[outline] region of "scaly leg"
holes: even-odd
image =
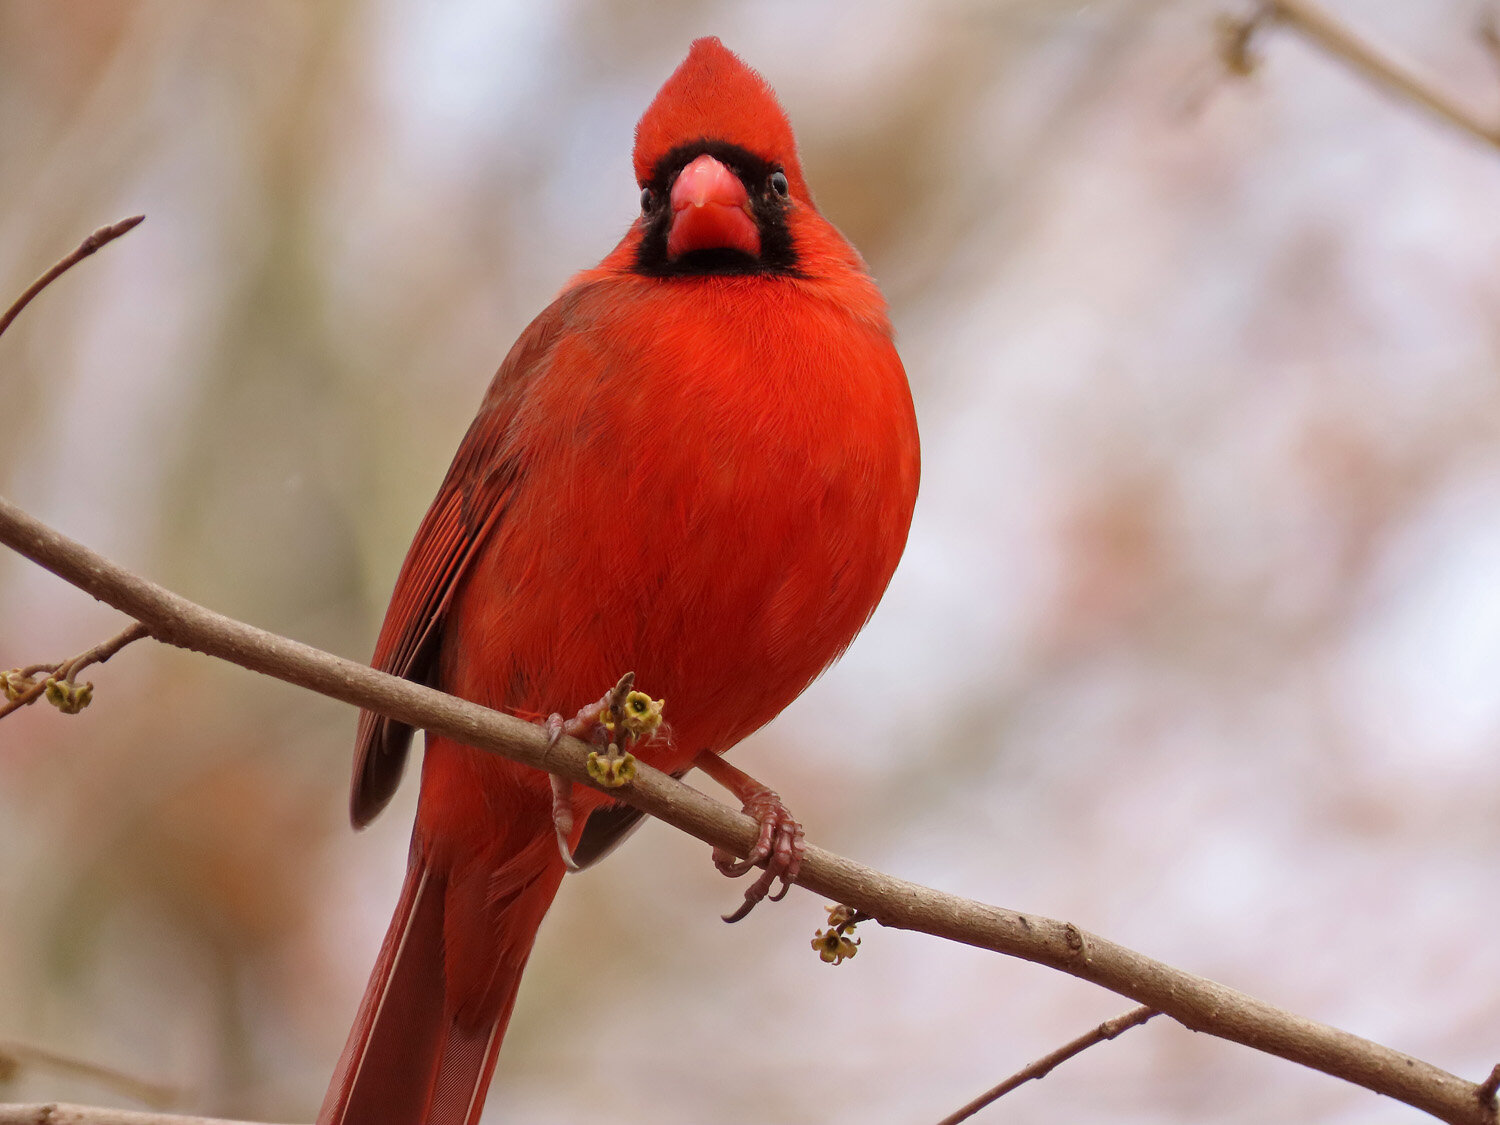
[[[803,829],[774,791],[729,763],[716,753],[705,750],[696,755],[694,764],[741,800],[743,811],[756,819],[761,830],[747,857],[742,860],[721,849],[714,849],[713,860],[719,871],[729,877],[739,877],[762,863],[765,870],[746,891],[743,905],[723,920],[733,923],[743,918],[767,895],[779,879],[782,885],[769,899],[776,902],[784,897],[799,872],[805,849]]]

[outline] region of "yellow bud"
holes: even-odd
[[[586,767],[588,774],[597,783],[607,788],[616,788],[624,786],[634,779],[637,771],[636,760],[629,752],[622,755],[611,753],[602,755],[597,751],[592,751],[589,756]]]
[[[65,714],[76,714],[91,703],[93,686],[91,682],[80,685],[68,680],[60,680],[50,676],[45,683],[44,693],[47,700]]]
[[[34,686],[34,681],[29,677],[22,675],[19,667],[0,673],[0,691],[8,700],[13,702],[17,700]]]
[[[853,908],[843,904],[834,904],[825,908],[829,918],[829,922],[832,927],[841,928],[852,926],[856,912]]]

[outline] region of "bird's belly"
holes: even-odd
[[[549,518],[518,512],[504,522],[464,582],[451,616],[459,627],[445,645],[441,676],[447,690],[525,717],[570,713],[597,698],[625,671],[635,671],[639,688],[665,701],[672,740],[646,756],[665,768],[678,768],[702,748],[725,749],[776,715],[848,644],[878,599],[895,561],[866,555],[879,541],[874,504],[857,497],[855,485],[802,458],[767,473],[756,459],[705,464],[702,459],[656,457],[648,474],[571,481],[568,487],[538,489],[525,500],[556,507]],[[538,525],[553,528],[545,542],[524,532]]]
[[[600,696],[627,670],[652,697],[663,698],[671,739],[659,739],[641,755],[662,769],[678,769],[702,749],[723,751],[777,715],[847,646],[880,599],[904,547],[917,485],[917,437],[906,378],[887,335],[827,304],[806,299],[787,315],[797,291],[746,283],[701,288],[689,315],[666,289],[643,288],[642,301],[563,339],[515,409],[508,454],[519,468],[504,511],[457,590],[444,627],[438,683],[448,691],[527,718],[572,713]]]

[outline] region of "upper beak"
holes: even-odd
[[[677,176],[670,193],[672,216],[667,245],[668,258],[675,259],[694,250],[733,249],[758,257],[761,249],[759,229],[750,211],[748,192],[738,176],[711,155],[703,154],[692,161]]]

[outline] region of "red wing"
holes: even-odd
[[[421,683],[432,683],[444,616],[462,575],[507,506],[507,496],[516,478],[515,465],[502,462],[485,466],[487,449],[471,450],[472,445],[488,446],[481,438],[500,435],[475,434],[482,424],[498,421],[484,414],[476,421],[450,472],[419,528],[400,571],[371,662],[377,669]],[[364,826],[386,805],[399,783],[412,733],[411,727],[368,711],[360,712],[351,800],[351,818],[356,826]]]
[[[401,569],[371,662],[377,669],[421,683],[432,683],[445,615],[465,571],[509,506],[509,499],[524,471],[510,434],[515,408],[529,385],[541,375],[574,301],[566,294],[535,319],[504,361],[435,499],[419,527]],[[351,797],[351,819],[356,826],[364,826],[386,805],[399,783],[412,734],[411,727],[363,710],[359,721]]]

